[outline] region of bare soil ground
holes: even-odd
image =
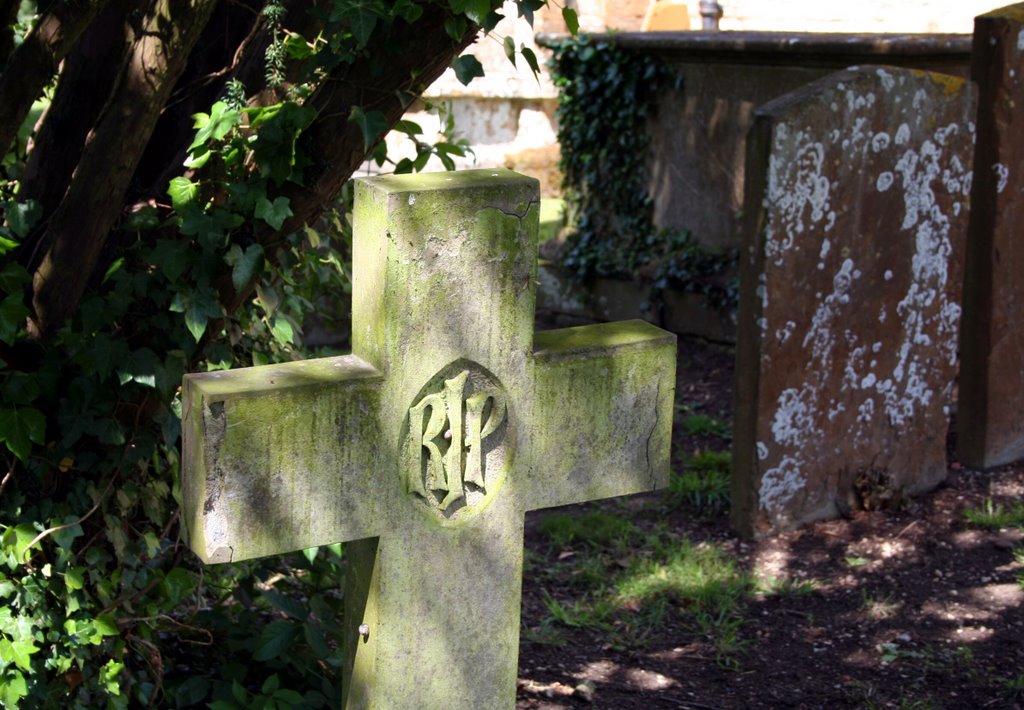
[[[740,604],[735,652],[723,655],[710,638],[697,633],[684,608],[638,642],[622,642],[628,636],[564,627],[553,644],[534,631],[550,625],[548,577],[527,573],[524,582],[523,623],[517,708],[909,708],[1024,708],[1024,687],[1015,690],[1013,679],[1024,684],[1024,589],[1019,579],[1022,567],[1012,551],[1021,543],[1020,529],[988,530],[966,523],[963,511],[982,507],[987,498],[1006,505],[1024,500],[1024,466],[984,473],[964,469],[950,453],[948,482],[932,493],[906,502],[898,510],[856,513],[851,518],[820,522],[801,530],[755,542],[741,541],[730,533],[725,512],[702,518],[683,508],[666,506],[663,494],[536,513],[527,520],[527,553],[534,565],[552,564],[575,550],[555,549],[541,529],[545,516],[599,509],[630,512],[637,526],[663,525],[674,536],[721,548],[754,577],[788,580],[778,593],[749,592]],[[731,410],[733,353],[726,348],[680,339],[678,401],[682,411],[703,412],[728,422]],[[687,435],[677,421],[673,457],[676,470],[695,449],[728,449],[728,441],[709,434]]]

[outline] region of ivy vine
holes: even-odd
[[[575,227],[563,247],[560,264],[576,278],[613,277],[652,282],[657,291],[668,288],[704,295],[712,306],[724,311],[734,310],[738,294],[735,276],[736,252],[715,253],[703,248],[687,230],[658,229],[653,222],[653,200],[648,190],[649,120],[655,115],[658,95],[681,87],[683,77],[654,56],[629,51],[608,40],[582,37],[557,44],[551,67],[559,94],[557,114],[568,223]]]

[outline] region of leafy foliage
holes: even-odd
[[[653,56],[626,51],[611,41],[600,41],[585,37],[558,45],[552,68],[560,92],[558,111],[561,160],[570,223],[576,225],[560,262],[571,273],[582,279],[598,276],[637,278],[653,281],[659,290],[670,287],[705,295],[712,305],[726,310],[734,308],[738,295],[735,273],[736,253],[714,254],[700,247],[686,230],[660,230],[654,226],[652,199],[648,191],[649,120],[656,114],[658,93],[678,88],[683,79]]]
[[[62,84],[40,96],[0,166],[0,463],[0,703],[6,707],[159,707],[264,708],[340,706],[341,641],[339,582],[345,562],[340,546],[306,550],[288,557],[204,568],[184,547],[179,526],[181,405],[179,387],[183,373],[271,363],[305,356],[302,337],[312,317],[345,332],[350,288],[349,191],[297,216],[296,200],[313,180],[325,133],[316,127],[330,116],[319,88],[342,86],[339,70],[385,51],[394,31],[443,14],[439,55],[444,64],[481,27],[494,22],[501,4],[495,1],[333,0],[310,15],[275,1],[228,4],[223,12],[261,18],[251,27],[233,28],[238,44],[232,65],[198,76],[185,74],[164,112],[194,103],[193,124],[162,125],[145,154],[109,160],[107,167],[139,162],[122,202],[112,203],[117,222],[92,263],[74,264],[91,277],[68,317],[39,332],[33,331],[40,257],[46,252],[55,206],[26,196],[33,158],[27,138],[48,145],[35,121],[47,106],[58,109]],[[429,141],[416,124],[400,123],[396,129],[415,142],[416,158],[393,163],[378,145],[394,120],[365,99],[340,115],[359,132],[351,151],[401,172],[422,169],[432,154],[447,164],[464,150],[449,121],[442,141]],[[32,28],[33,2],[25,2],[15,31],[19,43]],[[246,77],[238,59],[258,46],[259,75]],[[76,175],[106,190],[107,175]],[[74,108],[85,115],[85,94],[77,94]],[[192,57],[200,66],[212,44]]]

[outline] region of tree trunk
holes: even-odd
[[[32,141],[19,191],[19,200],[36,200],[42,208],[42,225],[53,214],[66,191],[85,144],[87,137],[108,97],[120,69],[120,63],[128,41],[124,2],[115,2],[103,9],[83,35],[73,51],[66,57],[51,103],[41,118]],[[34,259],[22,258],[23,263],[33,271],[44,254],[35,250],[35,245],[30,240],[25,249],[36,254]]]
[[[120,213],[126,191],[162,109],[211,13],[218,0],[156,0],[132,46],[110,98],[90,135],[67,192],[47,226],[44,243],[50,246],[33,277],[33,316],[29,326],[32,337],[43,338],[53,333],[75,311],[88,283],[108,236]]]
[[[78,38],[103,6],[107,0],[69,0],[65,3],[59,0],[40,19],[21,45],[12,53],[0,81],[0,153],[7,153],[32,105],[56,71],[60,62],[71,50]]]
[[[16,21],[20,4],[20,0],[0,0],[0,68],[4,65],[14,48],[14,25]]]

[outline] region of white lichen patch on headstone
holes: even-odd
[[[780,218],[771,225],[765,249],[766,256],[778,265],[782,264],[783,254],[792,248],[799,236],[807,231],[811,225],[827,220],[825,226],[826,230],[835,219],[835,212],[830,209],[829,200],[830,180],[822,174],[825,146],[820,142],[807,141],[805,133],[801,130],[792,135],[788,129],[780,125],[774,137],[775,146],[769,168],[768,200],[780,214]],[[797,145],[795,160],[778,160],[775,155],[789,148],[791,143]]]
[[[1002,193],[1005,189],[1008,183],[1009,175],[1009,167],[1001,163],[997,163],[991,167],[997,176],[997,185],[996,187],[997,193]]]
[[[842,306],[850,303],[849,292],[854,276],[854,265],[852,259],[845,259],[833,279],[833,290],[818,306],[812,319],[811,325],[803,341],[804,348],[810,347],[813,358],[818,361],[821,367],[826,368],[830,365],[830,356],[834,337],[830,328],[832,323],[840,319]]]
[[[759,493],[761,508],[773,513],[780,513],[805,486],[807,478],[801,473],[799,461],[789,456],[785,456],[778,465],[766,471],[762,478]]]

